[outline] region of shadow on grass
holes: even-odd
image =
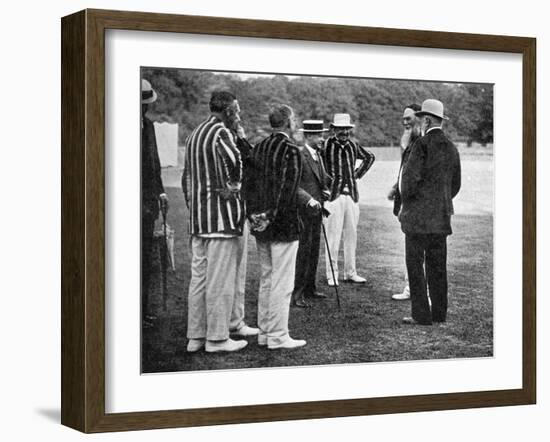
[[[289,324],[291,336],[308,341],[306,346],[296,351],[271,351],[257,345],[255,339],[249,339],[249,345],[240,352],[229,354],[186,353],[187,288],[190,276],[187,225],[187,214],[181,193],[175,189],[169,189],[171,208],[168,221],[176,231],[176,271],[168,274],[168,304],[165,312],[162,306],[158,280],[153,279],[152,300],[158,319],[156,326],[144,332],[142,346],[142,364],[144,373],[294,366],[457,358],[490,357],[493,353],[493,223],[491,215],[454,216],[453,225],[454,233],[448,241],[449,309],[447,323],[430,327],[418,327],[403,325],[401,319],[410,314],[410,303],[391,301],[391,295],[402,290],[404,282],[404,237],[400,230],[399,224],[389,208],[368,206],[362,206],[358,238],[357,271],[368,279],[365,285],[342,284],[339,289],[343,308],[338,312],[334,292],[324,281],[324,254],[320,259],[318,277],[318,289],[330,296],[327,300],[315,301],[312,309],[291,309]],[[251,239],[249,246],[246,292],[246,322],[251,325],[256,324],[259,269],[255,241]]]

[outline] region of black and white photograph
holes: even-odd
[[[381,2],[256,1],[84,0],[7,2],[2,29],[3,204],[2,269],[2,441],[171,441],[276,442],[306,439],[316,442],[371,441],[547,441],[550,410],[550,383],[541,374],[550,371],[549,271],[550,259],[550,171],[550,82],[550,28],[544,2],[461,1],[455,4],[401,0]]]
[[[280,73],[229,72],[143,66],[140,73],[141,135],[141,373],[265,368],[493,357],[493,211],[494,203],[493,84],[403,79],[317,76]]]

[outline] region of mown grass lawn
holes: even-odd
[[[329,299],[315,302],[312,309],[291,309],[289,325],[291,336],[307,340],[307,346],[291,351],[271,351],[258,346],[255,339],[249,339],[249,345],[242,351],[230,354],[208,354],[203,351],[193,354],[186,353],[187,288],[190,276],[189,263],[189,241],[187,233],[187,213],[180,190],[172,188],[168,190],[171,204],[168,223],[176,230],[176,272],[168,272],[168,305],[166,311],[162,310],[159,284],[153,279],[152,299],[158,319],[155,326],[145,331],[142,344],[142,372],[161,372],[352,363],[474,357],[491,357],[493,352],[493,218],[489,215],[456,215],[453,220],[454,234],[448,239],[449,308],[447,323],[427,327],[402,325],[401,318],[410,314],[410,303],[391,301],[391,294],[402,290],[404,273],[404,237],[400,230],[399,224],[389,208],[365,205],[361,206],[357,262],[358,272],[369,280],[365,285],[359,286],[344,284],[340,286],[342,309],[338,311],[333,289],[326,286],[324,278],[324,255],[321,256],[318,275],[318,289],[329,295]],[[255,241],[250,238],[246,290],[246,322],[256,326],[259,269]]]

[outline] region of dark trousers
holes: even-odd
[[[322,218],[320,214],[313,216],[301,215],[304,223],[304,228],[299,237],[299,244],[296,261],[295,284],[293,294],[293,301],[302,300],[316,292],[316,278],[320,249],[321,226]]]
[[[152,259],[153,237],[155,221],[155,217],[148,215],[142,215],[142,224],[141,228],[142,240],[141,245],[142,249],[141,262],[141,290],[142,312],[142,316],[151,313],[149,310],[149,294],[150,282],[152,271]]]
[[[422,324],[432,324],[432,322],[442,322],[446,321],[447,305],[447,292],[448,288],[446,262],[447,253],[446,234],[406,234],[406,263],[409,280],[413,319]],[[427,295],[427,286],[429,290],[429,294],[431,302],[431,311]]]

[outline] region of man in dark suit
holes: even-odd
[[[322,120],[305,120],[300,131],[304,134],[305,144],[301,149],[301,156],[303,165],[300,186],[301,191],[306,193],[305,198],[308,198],[308,203],[304,206],[299,208],[299,214],[303,224],[303,229],[300,233],[296,264],[296,271],[293,298],[293,305],[297,307],[306,308],[311,306],[305,299],[321,299],[327,296],[317,291],[316,278],[319,257],[322,219],[322,205],[330,196],[329,184],[331,179],[326,172],[318,151],[323,143],[323,133],[329,130],[324,128]]]
[[[258,301],[258,326],[260,330],[257,343],[272,349],[291,349],[304,346],[307,341],[290,338],[288,327],[289,309],[293,290],[298,243],[301,227],[298,210],[299,206],[307,204],[307,200],[299,190],[299,185],[302,172],[302,163],[299,148],[290,138],[295,129],[294,113],[289,106],[281,105],[273,109],[269,116],[270,123],[273,133],[254,147],[249,174],[254,170],[253,184],[247,193],[247,201],[251,232],[255,237],[259,255],[261,271]]]
[[[439,100],[429,99],[423,102],[421,111],[415,114],[420,117],[423,136],[405,153],[399,181],[399,189],[402,200],[402,206],[399,214],[402,230],[406,236],[406,262],[411,294],[412,316],[403,318],[404,323],[411,324],[430,325],[435,322],[445,322],[447,313],[447,271],[446,267],[447,251],[446,237],[451,234],[451,216],[453,212],[452,199],[457,195],[461,185],[461,168],[458,150],[442,131],[442,121],[448,119],[444,114],[443,104]],[[430,305],[427,293],[427,285],[429,289]]]
[[[414,103],[404,107],[402,120],[404,130],[401,139],[401,158],[400,173],[403,162],[403,158],[406,151],[412,147],[412,146],[421,135],[420,130],[420,120],[415,113],[421,110],[421,106],[415,103]],[[393,201],[394,205],[393,212],[395,216],[398,216],[401,208],[401,196],[399,192],[399,183],[396,181],[388,195],[388,199]],[[407,274],[405,270],[405,286],[401,293],[392,294],[392,299],[397,301],[410,300],[410,291]]]
[[[141,269],[142,281],[142,322],[145,327],[153,326],[152,321],[156,318],[150,313],[149,298],[149,291],[151,268],[151,257],[153,241],[154,224],[159,215],[159,207],[168,208],[168,199],[164,190],[161,175],[161,169],[156,140],[154,124],[146,115],[149,104],[156,101],[157,95],[148,81],[143,78],[141,92],[142,114],[141,165],[142,218],[141,222],[142,244]]]

